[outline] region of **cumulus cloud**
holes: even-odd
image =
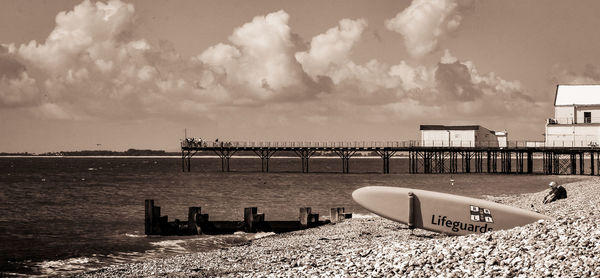
[[[134,6],[118,1],[92,3],[85,0],[71,11],[60,13],[56,18],[56,26],[44,42],[33,41],[22,45],[9,44],[0,48],[0,105],[4,107],[28,107],[41,117],[61,119],[119,119],[126,115],[128,119],[159,117],[164,118],[192,117],[212,121],[240,113],[235,119],[243,122],[251,117],[264,127],[273,122],[283,126],[300,122],[342,122],[350,118],[355,122],[382,122],[389,118],[410,121],[427,116],[442,121],[450,117],[462,118],[494,112],[495,116],[510,113],[518,106],[513,102],[528,103],[520,83],[505,80],[493,73],[480,73],[472,62],[461,60],[447,51],[437,64],[412,65],[405,61],[391,64],[376,60],[359,63],[352,60],[352,50],[360,41],[368,23],[363,19],[341,19],[337,25],[310,39],[307,44],[292,31],[288,23],[290,17],[284,10],[254,17],[251,21],[233,30],[228,40],[199,51],[192,57],[182,57],[170,42],[163,41],[153,44],[135,34],[136,19]],[[446,29],[457,13],[450,0],[442,11],[449,11],[443,19]],[[425,5],[416,0],[412,4]]]
[[[305,71],[312,76],[324,75],[329,73],[335,68],[343,65],[349,62],[349,56],[353,47],[359,40],[368,23],[363,19],[354,20],[344,19],[340,21],[338,26],[331,28],[324,33],[316,36],[311,40],[309,52],[299,52],[295,54],[296,59],[301,63]]]
[[[56,115],[62,119],[66,114],[93,113],[106,114],[102,111],[110,111],[107,100],[117,100],[122,101],[134,92],[140,77],[148,78],[149,72],[143,59],[139,59],[150,48],[144,40],[132,40],[130,36],[134,20],[134,6],[118,1],[111,1],[107,3],[84,1],[71,11],[59,13],[56,17],[56,25],[43,44],[35,41],[19,46],[12,44],[8,46],[9,52],[26,62],[30,79],[28,83],[37,83],[41,88],[38,94],[44,93],[45,101],[55,106],[51,111],[62,111]]]
[[[0,46],[0,107],[12,107],[27,106],[36,102],[36,98],[38,95],[38,88],[35,80],[30,77],[26,70],[26,66],[17,59],[15,55],[9,54],[6,47]]]
[[[13,70],[10,82],[3,80],[0,85],[3,86],[2,103],[7,106],[35,106],[41,117],[81,119],[92,117],[107,118],[129,115],[145,116],[171,114],[189,101],[202,98],[208,102],[217,100],[199,89],[208,78],[204,67],[181,57],[170,43],[161,41],[158,46],[153,46],[144,39],[135,37],[135,10],[133,5],[115,0],[106,3],[100,2],[93,3],[86,0],[69,11],[59,13],[56,17],[56,25],[44,42],[40,43],[34,41],[21,45],[6,45],[7,53],[23,62],[22,73],[15,79]],[[7,67],[15,68],[15,63],[6,63],[7,59],[2,59],[2,70]],[[198,103],[197,107],[202,107],[204,103]]]
[[[118,46],[127,42],[133,23],[134,8],[132,4],[126,4],[122,2],[113,0],[107,3],[98,2],[94,4],[87,0],[74,7],[72,11],[59,13],[56,17],[56,26],[44,43],[40,44],[33,40],[29,44],[20,46],[17,51],[19,55],[45,69],[54,73],[59,73],[65,68],[76,66],[85,59],[104,61],[111,61],[114,55],[114,49]],[[136,42],[129,46],[135,49],[142,49],[146,47],[144,42]],[[125,50],[120,55],[126,55]]]
[[[0,80],[0,107],[15,107],[28,106],[37,103],[38,95],[39,91],[35,80],[30,77],[26,72],[21,72],[19,75],[12,78],[8,78],[4,75]]]
[[[15,78],[25,71],[25,65],[21,63],[12,55],[7,54],[6,51],[2,54],[2,46],[0,46],[0,78]]]
[[[413,0],[408,7],[393,18],[386,21],[385,24],[388,29],[399,33],[404,36],[407,51],[414,57],[421,57],[432,52],[437,49],[439,41],[448,33],[457,29],[461,22],[462,18],[460,11],[471,6],[474,1],[466,0],[442,0],[438,1],[418,0]]]
[[[447,103],[444,109],[448,114],[455,115],[459,118],[468,118],[475,115],[481,119],[490,119],[509,118],[523,111],[528,110],[533,114],[541,114],[541,110],[531,109],[537,106],[533,99],[527,96],[525,89],[519,81],[508,81],[498,76],[493,72],[482,74],[471,61],[461,61],[453,55],[446,49],[444,55],[440,60],[435,73],[436,91],[436,99],[430,103]]]
[[[319,92],[324,87],[309,78],[293,55],[298,48],[295,42],[294,37],[288,25],[289,15],[283,10],[263,16],[257,16],[250,22],[236,29],[229,38],[231,45],[220,43],[209,48],[196,58],[210,67],[214,76],[220,80],[219,84],[231,88],[230,93],[237,98],[241,98],[250,104],[255,100],[267,100],[272,99],[279,100],[302,99]]]
[[[600,68],[592,64],[586,64],[583,69],[577,70],[570,70],[563,68],[563,66],[557,64],[552,67],[553,84],[573,84],[575,85],[596,84],[600,82]]]

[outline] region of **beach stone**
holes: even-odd
[[[348,219],[335,225],[330,225],[253,240],[251,245],[231,247],[224,249],[150,260],[142,262],[108,267],[95,271],[78,274],[82,277],[145,277],[150,276],[191,277],[541,277],[597,277],[600,273],[600,214],[598,203],[600,199],[600,178],[594,177],[564,185],[569,192],[569,199],[549,204],[540,204],[546,192],[508,196],[492,196],[503,203],[527,209],[533,203],[540,212],[552,216],[557,220],[541,221],[521,227],[478,235],[456,236],[447,236],[420,230],[410,231],[403,225],[378,217]]]

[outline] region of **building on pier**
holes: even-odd
[[[555,95],[555,113],[554,118],[547,119],[546,123],[545,146],[568,147],[596,147],[600,142],[600,85],[558,85]]]
[[[505,147],[507,140],[507,131],[496,132],[478,125],[453,126],[437,125],[420,125],[421,137],[421,146],[428,147]]]
[[[496,131],[495,133],[498,143],[498,147],[503,148],[507,147],[508,145],[508,133],[505,129],[504,131]]]

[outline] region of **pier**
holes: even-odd
[[[508,141],[506,147],[480,144],[471,147],[472,142],[453,144],[420,141],[354,142],[206,142],[187,138],[181,141],[182,172],[191,171],[192,157],[199,152],[208,152],[216,154],[221,160],[221,171],[230,172],[230,161],[235,154],[241,152],[256,154],[261,160],[263,172],[269,172],[269,160],[274,154],[284,152],[294,154],[299,158],[301,165],[298,169],[305,173],[309,173],[309,159],[318,153],[327,153],[336,154],[341,160],[341,173],[350,173],[350,162],[352,157],[361,152],[376,153],[382,160],[382,173],[390,174],[390,159],[397,155],[409,159],[408,173],[414,174],[423,173],[429,174],[442,173],[490,173],[513,174],[539,174],[556,175],[560,174],[579,175],[600,175],[600,147],[581,144],[564,144],[547,146],[542,142]],[[534,166],[534,160],[541,160],[542,165]]]

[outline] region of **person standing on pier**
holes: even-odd
[[[557,184],[557,183],[553,181],[549,183],[550,191],[547,196],[544,197],[543,203],[546,204],[561,199],[566,199],[567,197],[567,192],[565,188]]]

